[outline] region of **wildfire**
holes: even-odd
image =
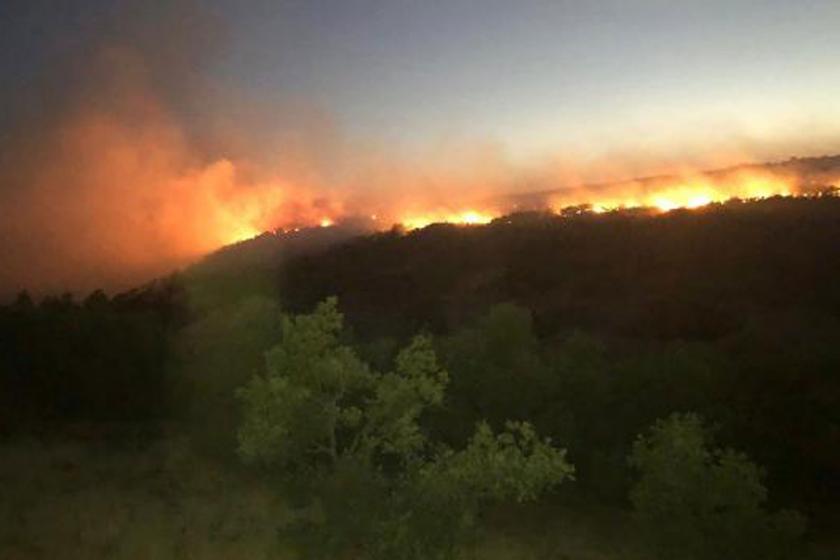
[[[697,174],[680,177],[647,179],[590,187],[574,188],[553,193],[533,205],[534,209],[545,208],[566,215],[571,207],[579,207],[581,212],[600,213],[623,209],[644,208],[665,213],[677,209],[694,209],[734,199],[761,199],[778,195],[790,196],[798,192],[795,178],[775,175],[764,172],[749,172],[739,171],[725,174]],[[389,211],[381,207],[379,213],[365,213],[373,229],[386,229],[396,222],[407,230],[420,229],[435,223],[447,223],[467,226],[486,224],[519,206],[497,203],[467,206],[459,209],[439,208],[429,211]],[[294,213],[291,219],[276,229],[285,233],[297,232],[306,227],[330,228],[353,214],[340,206],[333,206],[327,215],[317,213],[314,209]],[[228,221],[228,239],[234,242],[259,235],[259,226],[265,223],[265,214],[248,207],[249,212],[239,212],[240,223],[233,219]],[[256,222],[250,219],[255,216],[262,218]],[[273,200],[274,208],[280,207],[277,201]]]
[[[568,207],[586,205],[591,212],[600,213],[620,209],[649,208],[664,212],[682,208],[693,209],[734,199],[761,199],[779,195],[789,196],[795,192],[792,180],[764,173],[748,172],[738,172],[716,178],[698,174],[675,179],[624,182],[597,188],[576,188],[549,198],[548,207],[558,213]],[[483,210],[469,209],[458,212],[435,212],[404,216],[400,223],[407,229],[419,229],[434,223],[447,223],[467,225],[488,223],[503,213],[496,210]]]
[[[636,208],[650,208],[665,212],[682,208],[693,209],[734,199],[761,199],[779,195],[787,196],[794,193],[791,180],[766,174],[750,173],[738,173],[733,175],[715,179],[708,176],[691,176],[665,183],[660,180],[627,182],[608,186],[600,189],[584,189],[580,192],[574,190],[569,194],[562,194],[554,196],[549,206],[556,211],[566,207],[589,203],[593,212],[600,213],[612,210]]]
[[[410,230],[423,228],[434,223],[448,223],[466,225],[478,225],[488,223],[498,216],[487,211],[467,210],[461,212],[451,213],[434,213],[417,215],[404,217],[400,222],[405,228]]]

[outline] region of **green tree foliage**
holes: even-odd
[[[605,344],[596,336],[576,330],[554,348],[550,355],[551,374],[541,392],[550,400],[551,406],[544,407],[544,420],[539,424],[550,430],[550,434],[567,443],[578,472],[578,488],[604,498],[613,498],[626,495],[626,488],[622,485],[626,470],[625,460],[627,437],[622,437],[621,428],[626,418],[619,419],[620,406],[631,395],[623,395],[619,390],[615,364],[618,360],[609,361]]]
[[[786,510],[771,515],[763,506],[768,494],[762,482],[762,470],[741,453],[728,449],[716,448],[700,417],[694,414],[674,414],[666,419],[658,421],[634,443],[629,463],[639,472],[639,478],[630,495],[636,514],[663,558],[676,559],[762,559],[791,557],[797,540],[804,531],[805,521],[798,513]]]
[[[545,380],[548,370],[541,358],[539,342],[534,332],[531,313],[526,309],[510,303],[503,303],[492,307],[474,323],[441,340],[438,345],[444,362],[452,377],[448,393],[448,405],[440,416],[441,427],[439,431],[453,441],[463,443],[468,439],[477,421],[485,420],[494,428],[501,428],[508,419],[533,419],[539,416],[545,400]]]
[[[245,461],[263,466],[285,483],[286,495],[302,506],[296,521],[286,528],[310,556],[424,559],[450,558],[475,524],[481,506],[491,500],[534,500],[542,493],[572,476],[573,468],[565,459],[565,453],[539,438],[528,423],[509,423],[504,432],[496,433],[486,424],[480,424],[465,448],[454,450],[430,440],[422,422],[426,412],[442,403],[449,376],[439,365],[429,339],[420,335],[398,354],[392,372],[378,373],[362,362],[351,348],[340,343],[343,320],[332,297],[319,305],[313,314],[284,319],[282,341],[268,352],[266,374],[256,376],[238,393],[244,407],[244,420],[239,433],[240,453]]]

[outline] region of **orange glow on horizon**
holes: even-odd
[[[441,213],[443,212],[407,216],[400,220],[401,225],[409,230],[420,229],[435,223],[445,223],[465,225],[476,225],[487,224],[497,217],[498,213],[491,213],[486,211],[468,210],[452,213]]]
[[[552,197],[550,208],[558,212],[564,208],[584,204],[591,205],[591,210],[597,214],[613,210],[640,208],[651,208],[663,212],[679,209],[694,209],[703,207],[713,203],[721,203],[733,199],[762,199],[774,196],[789,196],[795,194],[792,179],[774,176],[766,173],[741,172],[718,179],[702,175],[689,176],[664,184],[660,181],[634,181],[619,183],[598,189],[572,189],[569,194],[558,194]]]
[[[840,156],[820,161],[796,160],[704,173],[695,168],[664,177],[590,185],[585,178],[635,177],[648,163],[622,160],[511,162],[503,146],[459,141],[416,154],[334,138],[333,123],[316,112],[298,117],[300,107],[291,106],[293,129],[265,143],[261,135],[251,138],[248,118],[239,123],[235,111],[211,122],[209,142],[196,144],[193,127],[185,128],[160,94],[156,76],[128,52],[109,49],[89,61],[96,77],[84,91],[92,96],[72,96],[19,141],[8,142],[9,157],[3,157],[3,181],[13,187],[0,189],[0,206],[17,209],[0,219],[0,237],[11,250],[0,275],[11,285],[36,289],[128,289],[144,279],[161,276],[224,246],[254,238],[265,232],[292,234],[310,228],[348,226],[348,231],[386,231],[396,224],[409,231],[437,223],[479,225],[516,211],[553,211],[563,215],[607,212],[630,207],[665,212],[679,208],[699,208],[734,198],[757,199],[780,195],[806,195],[814,187],[839,183]],[[733,152],[721,160],[732,162],[749,159]]]
[[[667,212],[678,209],[697,209],[715,203],[720,203],[735,199],[757,200],[779,195],[784,196],[796,195],[793,179],[775,176],[765,173],[739,172],[732,175],[716,179],[700,174],[689,175],[666,182],[661,181],[632,181],[597,187],[581,187],[557,192],[549,197],[545,208],[559,214],[571,207],[582,207],[581,212],[602,213],[626,209],[647,208],[660,212]],[[346,214],[336,209],[329,215],[319,217],[311,211],[293,214],[295,221],[285,220],[288,225],[277,228],[267,228],[266,210],[258,207],[267,202],[264,198],[260,200],[249,200],[250,204],[236,212],[226,211],[221,224],[227,233],[217,236],[228,244],[257,236],[263,231],[273,229],[287,233],[297,232],[306,227],[331,227],[339,223]],[[469,226],[487,224],[499,217],[514,210],[500,207],[482,209],[479,204],[458,210],[444,209],[403,213],[384,210],[380,212],[365,214],[374,230],[386,229],[397,223],[407,230],[421,229],[436,223],[444,223]],[[277,200],[271,200],[270,210],[278,211],[281,206]],[[397,218],[386,219],[389,215]]]

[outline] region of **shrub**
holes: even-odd
[[[764,507],[768,492],[762,482],[762,470],[743,454],[729,449],[716,448],[701,418],[694,414],[674,414],[666,419],[657,421],[645,434],[639,436],[633,446],[629,463],[639,472],[639,479],[631,491],[630,497],[641,525],[664,559],[759,559],[784,558],[793,555],[798,538],[804,533],[805,522],[802,516],[792,511],[768,512]]]

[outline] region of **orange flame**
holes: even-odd
[[[410,230],[423,228],[434,223],[448,223],[464,225],[477,225],[489,223],[498,215],[487,211],[481,211],[469,209],[458,212],[433,212],[425,214],[411,215],[406,216],[401,219],[401,223],[405,228]]]
[[[549,205],[556,212],[566,207],[590,203],[593,212],[599,213],[611,210],[646,207],[665,212],[681,208],[693,209],[734,199],[761,199],[779,195],[789,196],[795,193],[793,179],[755,171],[743,171],[717,178],[707,175],[695,174],[666,181],[659,179],[619,183],[598,188],[573,190],[568,193],[558,193],[551,198]]]
[[[608,185],[588,186],[557,191],[548,197],[545,208],[558,213],[570,207],[584,206],[589,212],[600,213],[621,209],[648,208],[662,212],[683,208],[694,209],[734,199],[761,199],[779,195],[786,196],[797,195],[796,178],[776,175],[766,172],[750,170],[733,172],[720,176],[696,173],[678,177],[628,181]],[[396,222],[407,230],[420,229],[436,223],[445,223],[468,226],[485,224],[517,208],[496,203],[465,205],[458,209],[438,207],[427,211],[417,207],[412,211],[387,211],[367,214],[371,226],[377,229],[386,229]],[[268,203],[283,223],[282,205],[276,200],[266,201],[264,195],[261,200],[254,200],[235,216],[226,227],[226,236],[231,242],[255,236],[266,228],[266,213],[257,211],[260,205]],[[347,216],[340,207],[319,217],[315,210],[311,208],[301,216],[299,212],[293,215],[296,221],[290,224],[288,215],[285,224],[276,228],[285,232],[299,231],[301,227],[331,227]],[[263,188],[254,190],[262,194],[278,191]]]

